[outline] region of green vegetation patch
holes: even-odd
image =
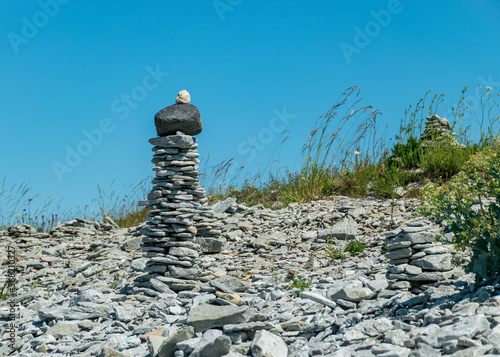
[[[462,171],[455,176],[447,183],[440,185],[430,182],[422,192],[423,200],[419,207],[420,213],[433,216],[439,221],[444,220],[450,222],[450,230],[455,233],[454,242],[458,249],[464,250],[471,247],[473,254],[471,261],[466,267],[467,272],[474,272],[479,280],[491,280],[496,278],[500,271],[500,145],[497,138],[494,145],[482,149],[467,162]]]

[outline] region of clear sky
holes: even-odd
[[[346,87],[360,86],[363,103],[381,111],[380,124],[389,126],[388,135],[395,135],[404,111],[410,104],[414,104],[430,89],[437,93],[443,92],[450,101],[456,101],[463,86],[468,85],[472,93],[479,82],[497,92],[500,88],[500,2],[493,0],[425,0],[301,1],[293,0],[141,1],[116,1],[41,0],[41,1],[0,1],[1,107],[0,178],[6,177],[8,185],[27,181],[41,197],[63,198],[63,207],[87,204],[97,193],[97,184],[106,187],[115,179],[117,186],[136,183],[152,174],[150,138],[156,135],[153,119],[156,112],[173,102],[179,90],[186,89],[201,113],[204,129],[198,137],[200,157],[210,156],[211,164],[233,158],[251,174],[266,170],[271,158],[295,170],[299,169],[301,149],[319,116],[326,113]],[[287,142],[277,151],[284,129],[290,134]]]

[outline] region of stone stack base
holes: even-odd
[[[142,248],[145,257],[150,258],[145,268],[145,272],[161,274],[166,277],[175,278],[166,281],[181,279],[197,279],[201,273],[197,262],[200,252],[205,251],[207,246],[213,248],[213,241],[220,241],[221,224],[214,216],[214,212],[207,205],[206,192],[199,184],[198,158],[196,138],[188,135],[169,135],[148,140],[153,146],[154,155],[152,162],[156,165],[153,169],[156,173],[153,183],[154,186],[147,200],[139,202],[150,211],[146,224],[139,232],[144,235]],[[185,285],[175,283],[177,287]]]
[[[453,266],[451,252],[454,246],[435,241],[438,234],[430,231],[428,227],[424,226],[421,222],[414,222],[398,230],[386,232],[386,237],[387,251],[386,256],[390,265],[388,268],[387,279],[395,281],[392,285],[396,288],[408,288],[413,290],[418,289],[422,284],[433,283],[450,279],[459,275],[463,274],[462,270]]]

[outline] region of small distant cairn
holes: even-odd
[[[455,137],[456,133],[451,133],[452,127],[449,122],[446,118],[442,118],[435,114],[431,116],[426,117],[425,129],[420,138],[423,142],[422,145],[427,147],[432,146],[438,145],[449,141],[452,145],[458,146],[462,146],[458,142]]]
[[[425,225],[421,222],[412,222],[403,227],[396,230],[385,232],[387,250],[386,257],[390,266],[388,267],[387,278],[393,281],[388,287],[396,289],[406,288],[412,290],[419,289],[422,284],[442,282],[463,274],[463,269],[455,267],[452,263],[452,259],[453,245],[444,243],[437,240],[441,235],[431,230],[431,227]]]
[[[145,272],[161,275],[157,279],[175,291],[192,289],[201,274],[198,259],[200,253],[221,252],[224,241],[220,238],[222,225],[215,217],[214,213],[207,203],[206,193],[199,182],[197,139],[193,137],[202,131],[201,115],[196,106],[190,104],[190,94],[184,90],[179,93],[175,104],[162,109],[155,115],[155,124],[158,136],[149,140],[153,147],[154,154],[152,161],[156,166],[152,169],[156,172],[153,182],[153,187],[146,200],[139,202],[150,211],[146,224],[139,232],[144,235],[142,247],[145,257],[151,258],[146,265]]]

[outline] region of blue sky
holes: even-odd
[[[419,100],[429,89],[446,95],[445,107],[458,99],[462,87],[468,84],[472,95],[478,83],[492,87],[495,94],[500,88],[500,4],[494,0],[400,1],[287,1],[234,0],[170,2],[164,1],[127,2],[112,0],[104,2],[68,0],[0,2],[1,92],[0,178],[7,177],[7,184],[30,183],[34,193],[63,199],[63,208],[86,204],[97,195],[97,184],[107,187],[114,179],[117,186],[136,183],[152,174],[150,138],[156,136],[153,119],[156,112],[173,103],[178,91],[186,89],[201,112],[204,129],[198,137],[201,158],[209,156],[212,164],[233,158],[251,175],[268,170],[271,159],[296,171],[300,165],[300,151],[318,117],[326,112],[346,88],[359,85],[364,103],[381,111],[380,124],[389,126],[388,135],[395,136],[405,109]],[[280,147],[283,129],[290,138]]]

